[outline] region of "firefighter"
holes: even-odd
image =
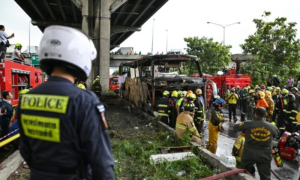
[[[253,120],[254,114],[254,110],[256,105],[255,100],[255,98],[254,98],[256,95],[254,90],[252,89],[250,89],[248,93],[249,93],[249,97],[248,95],[246,102],[247,107],[246,105],[247,113],[247,120]]]
[[[104,107],[95,94],[89,91],[82,91],[74,85],[76,79],[84,81],[88,78],[91,70],[92,60],[97,57],[97,51],[92,41],[88,39],[86,35],[79,30],[63,26],[50,26],[45,29],[40,45],[39,58],[41,68],[49,77],[48,81],[43,83],[29,92],[23,95],[19,103],[17,114],[20,130],[20,153],[28,164],[31,170],[30,177],[31,180],[47,180],[62,179],[66,180],[85,179],[86,172],[90,172],[92,179],[107,180],[114,180],[114,160],[112,154],[109,138],[105,127],[106,123],[104,113]]]
[[[213,92],[209,85],[208,84],[206,91],[206,108],[209,109],[210,107],[210,102],[212,98],[212,94]]]
[[[245,118],[247,114],[247,103],[248,93],[248,89],[245,87],[244,86],[242,94],[240,95],[240,99],[241,115],[241,120],[242,122],[245,121]]]
[[[235,88],[233,87],[231,90],[230,94],[227,94],[226,100],[227,98],[228,102],[229,116],[229,120],[231,123],[232,115],[233,113],[234,122],[238,121],[237,120],[236,116],[236,112],[237,104],[238,96],[235,92]]]
[[[297,109],[297,111],[300,111],[300,97],[298,88],[294,87],[291,89],[292,94],[294,94],[295,98],[295,102]]]
[[[102,90],[102,86],[99,78],[96,78],[93,83],[92,86],[92,90],[97,96],[99,99],[101,96]]]
[[[213,102],[213,107],[211,111],[211,117],[209,121],[209,137],[206,148],[211,152],[214,154],[216,153],[218,141],[219,133],[221,129],[220,128],[221,123],[228,122],[228,120],[224,120],[223,117],[223,115],[222,108],[225,102],[222,98],[219,98]]]
[[[25,62],[25,58],[21,52],[22,46],[20,43],[16,43],[14,53],[13,51],[12,59],[15,61],[20,63],[21,62]]]
[[[246,170],[252,174],[254,174],[255,170],[253,166],[256,164],[260,178],[264,180],[270,180],[271,178],[270,169],[271,171],[271,159],[272,161],[271,152],[271,148],[270,148],[273,138],[278,135],[278,130],[275,126],[270,123],[266,122],[264,119],[266,115],[266,108],[258,107],[255,111],[255,117],[253,121],[248,121],[244,122],[234,125],[233,130],[236,131],[245,131],[245,142],[244,149],[241,161],[241,168]]]
[[[176,105],[178,98],[178,92],[174,90],[171,95],[171,98],[169,99],[170,107],[171,111],[170,118],[169,126],[173,128],[175,128],[177,115]]]
[[[232,153],[232,154],[236,159],[236,167],[239,168],[240,168],[241,158],[242,160],[242,154],[244,149],[245,139],[245,134],[243,131],[240,136],[238,136],[233,146]]]
[[[194,102],[196,108],[195,113],[194,119],[195,125],[200,135],[201,138],[203,134],[203,126],[205,118],[206,118],[205,111],[204,107],[205,107],[204,101],[201,99],[202,95],[202,90],[200,89],[196,89],[195,94],[196,94],[196,98]]]
[[[274,109],[274,102],[271,96],[271,92],[268,90],[266,90],[265,94],[265,96],[266,94],[265,99],[268,105],[267,116],[266,114],[266,119],[268,122],[272,122],[273,113]]]
[[[93,81],[93,85],[98,79],[100,82],[100,76],[98,74],[94,80]]]
[[[265,93],[262,91],[258,91],[257,96],[258,99],[257,100],[256,107],[254,108],[262,107],[266,109],[267,111],[268,105],[265,99]]]
[[[274,102],[275,108],[273,112],[273,114],[272,121],[275,122],[278,118],[280,114],[279,102],[281,101],[281,89],[279,87],[275,87],[274,90],[274,94],[273,92],[272,98]],[[277,123],[277,127],[279,127],[278,125]]]
[[[168,125],[170,123],[168,122],[169,120],[170,107],[169,100],[169,91],[166,91],[166,89],[163,93],[163,97],[160,98],[157,102],[157,106],[158,116],[162,122]]]
[[[187,91],[182,91],[180,97],[176,103],[177,117],[182,111],[183,113],[183,109],[184,105],[187,101],[186,99]]]
[[[287,97],[287,101],[288,103],[287,108],[285,112],[286,113],[285,117],[286,131],[290,132],[291,133],[295,132],[295,129],[298,122],[297,123],[296,116],[298,112],[297,109],[295,102],[295,96],[292,94],[288,94]]]
[[[175,127],[177,138],[178,136],[181,140],[182,139],[188,135],[189,135],[188,131],[189,132],[192,134],[191,137],[191,141],[198,143],[199,145],[203,144],[201,142],[200,136],[194,124],[192,114],[193,114],[195,110],[195,106],[192,102],[188,102],[184,107],[184,111],[177,117],[176,124],[176,129]]]
[[[285,132],[285,128],[286,124],[285,123],[287,107],[288,107],[287,94],[290,92],[286,89],[282,89],[280,97],[275,105],[276,109],[278,112],[277,127],[278,127],[280,132],[280,136]]]

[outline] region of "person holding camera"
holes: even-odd
[[[229,120],[231,123],[232,115],[233,113],[234,122],[238,121],[237,120],[236,113],[237,102],[239,98],[237,94],[235,92],[235,88],[233,87],[230,92],[225,99],[227,101],[228,101],[229,116]]]
[[[10,36],[9,37],[5,31],[5,29],[4,25],[0,25],[0,60],[4,59],[5,57],[6,51],[8,46],[9,47],[10,45],[8,39],[10,39],[14,37],[14,33]]]

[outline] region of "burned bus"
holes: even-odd
[[[174,90],[192,90],[193,92],[198,88],[202,88],[203,96],[206,100],[206,89],[208,88],[212,89],[212,99],[216,98],[217,92],[216,84],[212,81],[204,78],[201,69],[200,64],[196,56],[184,55],[155,55],[153,56],[144,56],[134,61],[122,63],[119,68],[120,96],[136,105],[137,106],[147,111],[152,112],[157,100],[161,97],[164,90],[170,91],[170,93]],[[186,62],[192,62],[197,68],[200,77],[193,77],[186,75],[184,66]]]

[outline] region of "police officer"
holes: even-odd
[[[271,149],[270,147],[274,136],[277,136],[279,130],[275,126],[270,123],[266,122],[264,119],[266,115],[266,108],[258,107],[255,111],[255,117],[253,121],[248,121],[237,124],[233,127],[234,131],[245,131],[245,144],[241,162],[241,169],[245,169],[249,172],[253,174],[255,170],[253,167],[254,164],[256,164],[260,177],[260,179],[266,180],[270,180],[271,178],[270,170],[272,157],[271,156]]]
[[[92,41],[87,38],[82,32],[72,28],[61,26],[50,26],[45,29],[43,37],[40,44],[40,49],[39,56],[41,69],[50,76],[47,82],[42,84],[23,95],[19,103],[18,117],[21,137],[21,141],[20,150],[21,154],[30,167],[31,171],[30,180],[55,180],[59,179],[70,180],[75,180],[79,175],[82,180],[86,171],[90,170],[92,179],[103,180],[110,180],[114,179],[114,174],[113,170],[114,164],[109,139],[105,127],[104,107],[100,102],[94,93],[77,88],[74,83],[76,79],[85,81],[90,74],[91,66],[91,61],[96,58],[96,50]]]
[[[163,97],[162,97],[157,101],[157,105],[158,117],[160,117],[160,120],[164,123],[168,125],[170,109],[169,98],[169,91],[166,91],[166,89],[163,93]]]

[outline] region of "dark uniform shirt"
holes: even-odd
[[[92,175],[93,179],[101,180],[114,179],[114,174],[113,170],[114,162],[112,155],[110,143],[103,121],[101,121],[104,117],[104,107],[93,93],[78,88],[68,80],[63,78],[51,76],[48,81],[35,88],[28,93],[23,95],[19,103],[18,117],[21,136],[21,142],[20,151],[25,160],[33,170],[47,169],[42,166],[53,167],[62,167],[61,169],[73,167],[78,168],[80,161],[84,161],[89,164],[92,170]]]
[[[169,113],[170,109],[169,99],[166,97],[161,97],[157,102],[157,107],[158,115],[160,116],[164,116],[169,117]]]
[[[251,147],[255,147],[259,149],[262,148],[270,148],[271,143],[274,136],[275,136],[279,133],[277,128],[273,125],[269,123],[262,119],[255,119],[252,121],[248,121],[237,124],[233,126],[234,131],[244,131],[245,133],[245,149],[247,146]]]

